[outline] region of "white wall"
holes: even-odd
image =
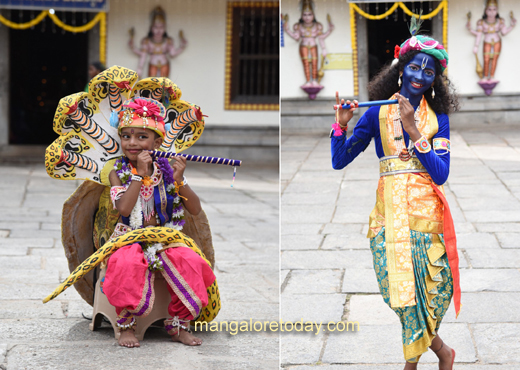
[[[470,10],[472,14],[471,26],[475,29],[477,20],[481,18],[484,10],[484,1],[466,0],[450,0],[449,5],[448,22],[448,51],[450,58],[448,73],[459,94],[475,94],[484,95],[483,91],[477,83],[479,78],[475,71],[476,63],[472,50],[476,38],[465,27],[467,19],[466,15]],[[506,26],[510,25],[509,12],[513,11],[519,22],[511,32],[502,38],[502,48],[495,76],[500,81],[493,93],[520,93],[520,75],[517,63],[520,57],[520,0],[499,0],[499,13],[506,21]],[[316,18],[326,27],[326,14],[329,13],[336,28],[333,32],[325,41],[328,52],[335,53],[352,52],[351,44],[349,7],[346,1],[336,0],[316,0]],[[304,98],[308,96],[298,87],[305,82],[303,68],[299,55],[297,42],[285,34],[285,45],[281,50],[281,98]],[[318,98],[332,98],[337,90],[345,97],[353,95],[353,71],[326,71],[325,76],[320,83],[326,87],[319,93]],[[290,27],[299,20],[300,15],[298,5],[298,0],[282,0],[281,10],[283,14],[288,13]],[[478,54],[480,62],[483,66],[482,41],[481,41]]]
[[[325,30],[328,30],[327,13],[329,13],[335,29],[325,40],[325,45],[328,53],[352,53],[350,30],[349,6],[345,0],[315,0],[315,13],[317,21],[323,24]],[[299,52],[299,44],[284,31],[285,46],[281,48],[280,55],[281,60],[280,73],[281,79],[280,94],[281,98],[307,98],[307,94],[299,87],[305,83],[305,76]],[[335,96],[335,92],[339,91],[341,96],[349,97],[353,95],[353,70],[326,70],[324,77],[321,81],[321,85],[325,86],[318,95],[318,98],[331,98]],[[300,20],[299,0],[281,0],[281,13],[289,15],[289,26],[291,30],[294,24]]]
[[[167,14],[167,32],[174,39],[175,45],[179,44],[178,33],[181,28],[189,44],[185,51],[170,62],[170,79],[182,89],[182,99],[201,106],[203,113],[209,116],[206,120],[206,125],[258,125],[279,126],[279,111],[236,111],[224,110],[226,26],[227,0],[171,0],[167,1],[149,0],[140,1],[134,0],[111,0],[108,17],[107,38],[107,66],[120,65],[136,70],[138,65],[138,56],[132,53],[128,46],[129,35],[128,30],[135,26],[135,42],[138,46],[140,41],[148,32],[150,25],[150,14],[155,6],[161,5]]]
[[[476,29],[476,23],[482,16],[484,9],[484,1],[465,0],[449,1],[448,48],[450,59],[448,72],[450,78],[457,88],[459,94],[485,94],[478,84],[479,78],[476,72],[476,61],[472,50],[476,39],[465,27],[467,20],[466,14],[471,10],[472,16],[471,21],[472,27]],[[508,34],[502,37],[502,47],[496,70],[495,76],[500,82],[493,91],[493,93],[520,93],[520,73],[518,73],[518,60],[520,56],[519,40],[520,36],[520,23]],[[520,19],[520,0],[499,0],[499,15],[506,20],[506,26],[510,25],[509,13],[513,10],[516,20]],[[482,40],[481,42],[478,55],[481,65],[483,66]]]

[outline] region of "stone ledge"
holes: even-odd
[[[203,155],[243,160],[251,163],[278,164],[279,158],[279,127],[275,126],[252,126],[242,127],[229,125],[229,126],[206,127],[204,133],[194,146],[194,148],[189,148],[184,152],[188,154]],[[0,147],[0,163],[41,163],[43,166],[46,145],[6,145]]]
[[[488,97],[483,95],[459,95],[460,111],[450,116],[451,129],[468,128],[481,128],[499,125],[504,126],[515,126],[520,124],[520,94],[496,94]],[[296,130],[310,134],[319,133],[327,136],[334,121],[334,112],[333,107],[335,99],[317,99],[313,101],[306,99],[294,99],[281,99],[281,127],[282,133]],[[357,121],[366,108],[356,111],[354,120]]]

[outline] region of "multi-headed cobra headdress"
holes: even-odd
[[[89,92],[82,92],[70,95],[61,99],[54,117],[53,127],[55,132],[60,135],[46,150],[45,161],[47,172],[53,178],[65,180],[88,179],[102,184],[101,173],[111,170],[113,166],[106,166],[109,161],[123,155],[118,132],[118,124],[113,124],[120,114],[122,115],[127,105],[137,98],[154,99],[162,104],[165,130],[163,143],[159,149],[165,152],[174,152],[178,153],[191,146],[199,139],[204,129],[204,119],[199,107],[181,99],[182,92],[177,85],[167,78],[159,77],[146,78],[139,81],[137,73],[124,67],[114,66],[95,76],[89,83]]]

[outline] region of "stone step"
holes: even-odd
[[[460,110],[450,116],[450,123],[452,128],[466,128],[487,127],[491,125],[507,126],[520,124],[520,94],[497,94],[488,97],[484,95],[459,95]],[[298,129],[311,133],[319,133],[328,134],[331,125],[334,121],[334,112],[333,107],[335,99],[318,99],[314,100],[296,99],[281,99],[281,129],[283,133]],[[354,123],[358,120],[360,116],[367,108],[355,112]]]
[[[260,163],[270,165],[274,165],[278,164],[279,140],[279,126],[229,126],[206,127],[203,134],[193,147],[186,150],[184,153],[190,154],[237,159],[251,163]],[[43,163],[46,145],[8,145],[6,146],[0,146],[0,163]]]

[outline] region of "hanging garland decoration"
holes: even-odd
[[[352,56],[352,63],[354,78],[354,95],[358,96],[359,92],[358,66],[357,38],[357,32],[355,7],[350,6],[350,22],[351,34]]]
[[[93,28],[96,24],[100,23],[100,33],[99,48],[100,62],[104,64],[106,63],[106,12],[99,12],[90,22],[82,26],[73,27],[62,22],[55,14],[51,14],[48,10],[44,10],[31,21],[24,23],[16,23],[11,21],[0,15],[0,23],[8,27],[19,30],[22,30],[30,28],[36,25],[45,19],[48,15],[52,21],[59,27],[69,32],[76,33],[86,32]]]
[[[350,11],[350,23],[351,33],[352,53],[354,77],[354,95],[359,95],[359,89],[357,61],[357,31],[355,15],[356,12],[362,16],[370,20],[380,20],[389,16],[399,7],[403,10],[403,12],[409,16],[419,18],[420,15],[412,12],[403,2],[395,2],[385,13],[377,15],[372,15],[365,12],[354,3],[349,3]],[[448,0],[442,0],[438,7],[430,13],[421,15],[421,19],[430,19],[437,15],[442,9],[443,13],[443,45],[447,51],[448,11]]]

